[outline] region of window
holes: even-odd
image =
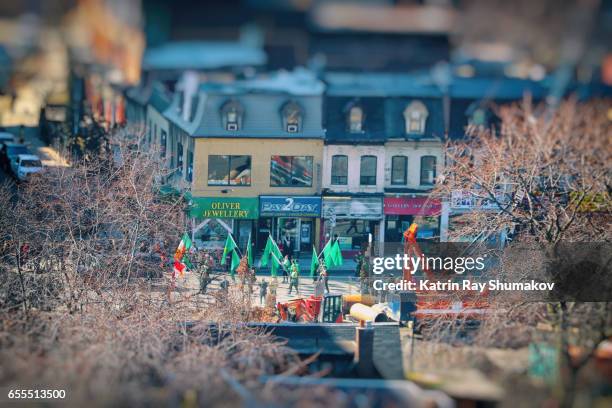
[[[187,163],[186,180],[190,182],[193,180],[193,153],[190,149],[187,153]]]
[[[153,144],[157,143],[157,124],[155,124],[153,128],[154,129],[153,132],[153,138],[152,140]]]
[[[283,107],[281,112],[284,130],[289,133],[296,133],[300,131],[302,123],[302,110],[300,106],[295,102],[291,101],[286,103]]]
[[[376,174],[377,160],[376,156],[362,156],[360,166],[360,185],[376,185]]]
[[[420,185],[433,185],[435,181],[436,173],[436,157],[432,156],[422,156],[421,159],[421,164]]]
[[[425,125],[428,114],[427,109],[423,103],[419,101],[413,101],[408,105],[404,111],[404,116],[406,128],[406,133],[414,133],[423,134],[425,131]]]
[[[164,130],[161,131],[160,150],[160,154],[161,158],[165,158],[166,154],[167,134],[168,133]]]
[[[486,124],[486,114],[484,110],[485,109],[479,108],[475,110],[471,116],[470,120],[470,124],[476,126],[485,126]]]
[[[217,185],[221,186],[228,185],[251,185],[251,156],[245,155],[208,155],[208,185],[212,186]]]
[[[312,186],[313,166],[313,156],[271,156],[270,173],[270,185],[275,187],[280,186],[307,187]]]
[[[242,122],[244,110],[241,104],[236,101],[231,100],[227,102],[222,106],[221,111],[222,120],[224,129],[228,131],[239,131],[242,127]]]
[[[348,179],[348,156],[344,155],[332,155],[331,176],[331,184],[338,185],[347,185]]]
[[[407,156],[392,156],[391,183],[393,185],[407,185]]]
[[[363,131],[363,111],[361,107],[354,105],[349,109],[348,122],[349,131],[352,133],[358,133]]]
[[[182,143],[178,142],[177,145],[177,170],[178,174],[183,174],[183,147]]]

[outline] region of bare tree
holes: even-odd
[[[262,390],[260,376],[302,372],[304,367],[298,356],[282,342],[260,329],[249,328],[244,324],[254,318],[250,297],[233,287],[227,292],[217,291],[210,302],[198,302],[200,295],[179,289],[172,303],[168,302],[165,289],[170,283],[171,265],[163,263],[164,253],[170,258],[183,231],[185,201],[180,197],[163,197],[158,192],[160,182],[166,175],[152,146],[142,150],[140,138],[119,137],[106,155],[91,156],[87,161],[74,159],[70,168],[52,168],[14,189],[10,184],[0,187],[0,383],[8,389],[43,383],[67,391],[67,399],[74,405],[82,405],[92,399],[122,405],[148,404],[243,406],[245,395],[260,399],[262,405],[291,398],[280,387],[271,385]]]
[[[600,100],[584,103],[565,101],[555,111],[533,105],[526,99],[522,104],[502,107],[497,110],[501,121],[498,128],[470,128],[466,140],[449,143],[447,147],[447,165],[434,193],[445,200],[456,195],[469,196],[474,203],[486,202],[491,211],[476,210],[462,216],[463,220],[454,232],[454,238],[474,236],[483,231],[509,234],[515,242],[536,242],[549,244],[554,247],[564,242],[610,242],[611,203],[609,194],[611,186],[612,140],[611,123],[607,115],[612,107],[611,100]],[[496,306],[513,311],[515,323],[520,320],[525,328],[531,327],[538,322],[525,316],[541,316],[540,322],[549,322],[559,336],[560,350],[568,372],[564,384],[565,393],[563,406],[572,406],[575,397],[577,377],[580,369],[588,362],[599,343],[609,335],[612,328],[612,310],[610,302],[586,303],[561,301],[544,305],[539,303],[525,305],[519,297],[496,298]],[[580,356],[572,355],[571,350],[581,350]],[[509,271],[519,270],[511,265]],[[527,259],[525,263],[536,261]]]

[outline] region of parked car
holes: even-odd
[[[15,136],[10,133],[6,132],[0,132],[0,145],[6,143],[13,143],[16,141]]]
[[[7,143],[9,142],[3,144],[0,150],[0,164],[4,170],[10,169],[10,163],[17,155],[22,154],[32,154],[25,145],[14,143]]]
[[[43,166],[39,157],[35,155],[29,154],[20,154],[11,161],[11,169],[16,178],[21,181],[25,181],[31,174],[37,173],[43,170]]]

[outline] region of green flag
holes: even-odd
[[[190,269],[194,269],[194,267],[190,260],[187,256],[188,255],[184,255],[182,259],[182,262]]]
[[[280,249],[274,240],[270,237],[271,243],[271,251],[278,259],[279,260],[283,258],[282,251],[281,253]]]
[[[310,272],[310,276],[313,277],[315,276],[316,271],[319,264],[319,262],[316,249],[313,244],[312,260],[311,261]]]
[[[280,264],[274,256],[272,256],[271,261],[271,276],[276,278],[278,270],[280,266]]]
[[[246,254],[247,254],[247,259],[249,267],[252,267],[253,265],[252,247],[251,240],[251,234],[249,234],[249,238],[248,238]]]
[[[331,243],[331,237],[330,239],[326,244],[323,249],[323,256],[326,267],[331,267],[335,266],[335,256],[333,252],[333,246]]]
[[[228,254],[236,248],[236,244],[232,237],[230,233],[228,233],[223,252],[220,264],[225,266],[226,260],[227,254]]]
[[[281,252],[277,244],[273,240],[271,235],[269,235],[266,244],[262,257],[260,261],[260,266],[267,266],[269,258],[272,254],[277,257],[279,261],[283,257]]]
[[[260,267],[263,266],[267,266],[268,262],[268,259],[270,255],[271,245],[271,240],[270,236],[269,236],[260,261]]]
[[[236,268],[239,266],[240,262],[240,258],[234,249],[232,252],[231,259],[230,272],[231,276],[234,276]]]
[[[338,241],[339,240],[335,240],[332,250],[333,248],[334,261],[336,266],[340,266],[343,265],[343,259]]]

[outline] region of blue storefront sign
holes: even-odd
[[[321,211],[321,198],[313,196],[260,196],[260,216],[273,216],[296,217],[320,217]]]

